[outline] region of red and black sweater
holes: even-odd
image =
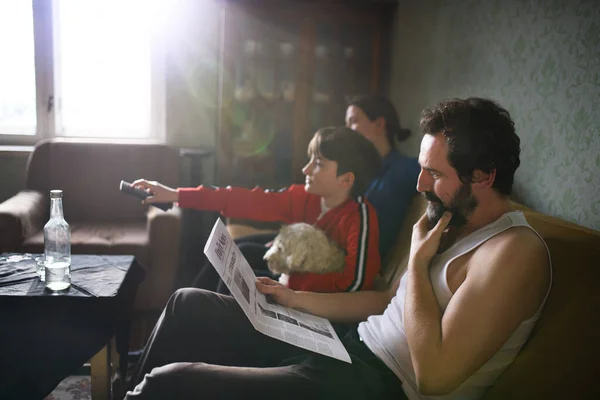
[[[366,290],[373,289],[374,279],[380,269],[381,262],[378,248],[379,244],[377,215],[371,204],[361,198],[357,201],[350,199],[327,212],[318,220],[321,210],[321,197],[306,192],[303,185],[294,185],[279,191],[266,191],[260,188],[250,189],[232,187],[220,188],[200,186],[196,188],[178,188],[180,207],[221,212],[222,216],[267,221],[280,221],[287,224],[302,222],[312,224],[320,228],[346,252],[346,265],[342,272],[320,274],[308,273],[296,273],[290,275],[288,283],[290,289],[317,292],[333,292]]]

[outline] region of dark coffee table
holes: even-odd
[[[36,275],[34,259],[15,260],[15,254],[0,253],[0,341],[0,399],[42,399],[53,390],[60,381],[77,370],[114,339],[120,358],[121,374],[125,377],[131,316],[136,290],[144,275],[144,270],[132,256],[88,255],[73,255],[71,268],[72,284],[68,290],[59,293],[48,291]]]

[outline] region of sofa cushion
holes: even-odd
[[[600,357],[598,313],[600,309],[600,245],[599,236],[588,236],[588,239],[574,238],[545,238],[551,254],[553,269],[553,285],[544,310],[529,340],[513,363],[486,394],[485,399],[493,399],[600,398],[600,385],[591,384],[596,378]]]
[[[71,250],[73,254],[134,254],[142,266],[147,266],[149,256],[148,252],[149,242],[147,227],[145,222],[107,223],[98,222],[94,223],[88,222],[79,223],[75,222],[70,224],[71,230]],[[31,253],[43,253],[44,249],[43,240],[43,229],[25,240],[23,244],[23,251]]]
[[[0,204],[0,215],[4,215],[7,219],[14,218],[18,219],[21,230],[20,234],[24,237],[26,237],[32,234],[45,224],[45,222],[48,218],[49,210],[48,202],[42,193],[34,191],[23,190],[16,195],[1,203]]]
[[[40,192],[23,190],[0,204],[0,252],[17,252],[24,238],[39,230],[45,223],[48,218],[49,206],[44,196]]]
[[[528,222],[544,239],[553,238],[569,238],[574,239],[579,238],[585,240],[595,236],[596,238],[600,238],[600,232],[554,217],[531,210],[524,210],[524,214]]]

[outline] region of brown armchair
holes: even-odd
[[[162,309],[174,288],[174,282],[179,263],[181,231],[180,210],[176,207],[166,212],[152,207],[142,206],[137,198],[120,193],[119,184],[121,180],[131,181],[140,177],[156,180],[174,187],[178,187],[179,173],[177,151],[165,145],[97,143],[56,139],[39,142],[28,160],[25,189],[6,201],[0,204],[0,252],[18,252],[43,253],[43,227],[49,216],[49,189],[62,189],[64,194],[63,204],[65,217],[72,230],[71,249],[73,254],[133,254],[146,270],[146,277],[139,287],[135,302],[135,311],[158,311]]]

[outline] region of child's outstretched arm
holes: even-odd
[[[295,222],[302,219],[308,196],[302,185],[292,185],[291,187],[278,191],[270,191],[259,188],[249,189],[234,187],[228,187],[222,188],[210,186],[200,186],[196,188],[177,188],[180,207],[209,211],[218,211],[227,217],[252,219],[266,221]]]
[[[172,203],[178,201],[178,196],[177,189],[171,188],[156,181],[148,181],[144,179],[138,179],[133,182],[132,186],[136,188],[152,192],[151,196],[147,197],[142,201],[144,204],[167,203]]]

